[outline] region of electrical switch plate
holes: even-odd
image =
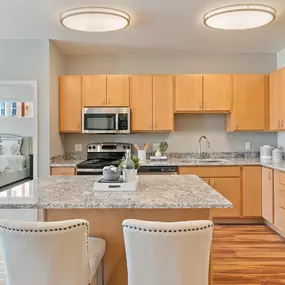
[[[81,152],[82,150],[82,144],[75,144],[75,151],[77,152]]]
[[[251,148],[251,143],[248,141],[246,141],[245,144],[245,148],[246,150],[250,150]]]

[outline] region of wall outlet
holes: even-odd
[[[82,152],[82,144],[75,144],[75,146],[74,150],[77,152]]]
[[[155,143],[151,144],[153,145],[153,150],[155,151],[159,149],[159,143]]]
[[[250,150],[251,148],[251,143],[248,141],[246,141],[245,144],[245,148],[246,150]]]

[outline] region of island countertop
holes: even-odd
[[[211,208],[231,208],[232,204],[225,198],[201,179],[194,175],[181,175],[159,176],[152,175],[150,176],[140,176],[139,179],[137,191],[133,192],[123,192],[119,191],[113,192],[98,192],[93,190],[93,184],[100,176],[71,176],[67,177],[63,176],[52,176],[48,178],[31,181],[10,189],[4,191],[0,193],[0,209],[63,209],[92,208],[101,209],[112,208],[123,209],[121,208],[164,209]]]

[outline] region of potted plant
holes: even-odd
[[[136,155],[132,155],[131,158],[133,162],[135,167],[136,173],[137,175],[137,170],[141,165],[140,160]],[[122,157],[121,161],[120,162],[119,168],[121,168],[122,170],[125,161],[125,157]]]
[[[161,154],[163,154],[167,152],[169,146],[167,142],[161,142],[159,145],[159,150]]]

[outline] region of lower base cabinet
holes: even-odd
[[[191,174],[199,176],[202,179],[217,191],[229,200],[233,205],[233,207],[228,209],[213,209],[212,212],[214,218],[261,218],[261,166],[246,166],[242,167],[234,166],[206,166],[194,167],[190,166],[188,167],[178,167],[178,174],[183,175]]]
[[[76,175],[77,171],[76,173],[76,168],[74,167],[51,167],[50,170],[50,175],[55,176],[72,176]]]

